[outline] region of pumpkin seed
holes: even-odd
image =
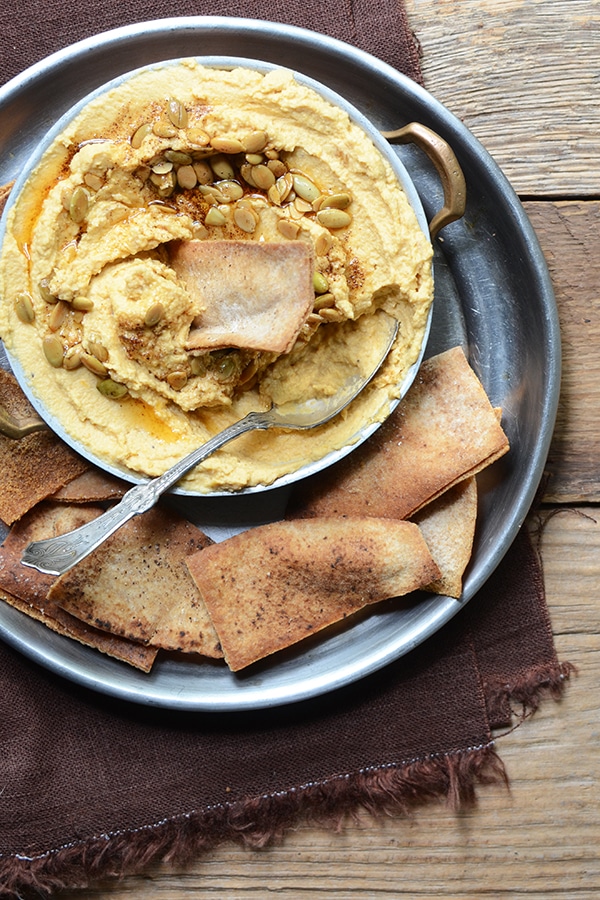
[[[268,160],[267,167],[272,171],[276,178],[282,177],[287,173],[287,169],[284,163],[279,160]]]
[[[311,204],[321,193],[318,187],[309,179],[305,176],[300,174],[293,174],[293,187],[297,195]]]
[[[225,356],[218,360],[215,373],[216,376],[219,381],[224,381],[233,376],[236,368],[235,360],[230,356]]]
[[[207,370],[205,362],[202,358],[198,357],[191,357],[190,364],[192,375],[198,376],[199,375],[205,375]]]
[[[311,204],[297,196],[294,201],[294,205],[298,212],[304,214],[312,210]]]
[[[279,219],[277,225],[277,229],[282,236],[288,239],[293,240],[297,238],[300,231],[300,227],[298,224],[287,219]]]
[[[72,193],[69,202],[69,214],[73,222],[80,224],[86,217],[89,207],[89,197],[87,191],[81,186],[77,186]]]
[[[172,171],[173,167],[173,162],[166,159],[160,159],[151,165],[151,169],[154,174],[159,175],[164,175]]]
[[[329,309],[333,306],[335,306],[335,297],[328,290],[326,293],[322,294],[315,298],[313,309],[315,312],[319,312],[323,309]]]
[[[65,301],[59,300],[53,308],[48,320],[48,326],[51,332],[57,332],[63,324],[64,324],[69,306]]]
[[[109,353],[107,348],[99,342],[95,341],[90,341],[88,347],[89,353],[93,355],[98,360],[102,363],[105,363],[109,357]]]
[[[152,125],[152,130],[155,135],[160,138],[167,139],[175,137],[177,134],[177,128],[169,122],[163,121],[158,121]]]
[[[38,288],[41,296],[44,301],[49,304],[53,304],[57,303],[58,298],[50,291],[48,278],[42,278],[38,284]]]
[[[220,192],[225,202],[233,202],[242,198],[244,194],[244,189],[237,181],[220,181],[215,185]]]
[[[98,391],[104,396],[111,399],[120,399],[128,394],[128,389],[126,385],[113,381],[110,377],[101,381],[97,382],[96,386]]]
[[[240,229],[246,233],[253,233],[255,230],[258,223],[258,217],[251,209],[243,207],[236,207],[233,214],[234,222]]]
[[[264,152],[266,157],[273,160],[275,159],[279,159],[279,151],[276,150],[272,148],[270,149],[266,149]]]
[[[93,309],[94,305],[93,301],[89,298],[84,296],[75,296],[71,302],[71,308],[77,311],[87,312]]]
[[[322,294],[326,293],[329,289],[329,283],[327,279],[321,272],[315,271],[313,275],[313,288],[316,294]]]
[[[138,127],[131,137],[131,146],[135,149],[139,149],[141,146],[146,136],[152,132],[153,128],[152,123],[144,123]]]
[[[167,115],[169,120],[175,128],[180,129],[186,128],[188,123],[188,115],[187,111],[181,102],[175,98],[171,98],[168,102],[167,109]]]
[[[144,324],[148,327],[155,327],[162,318],[165,312],[163,304],[158,301],[151,305],[147,310],[144,317]]]
[[[331,208],[320,210],[316,215],[317,221],[325,227],[333,230],[343,228],[349,226],[352,220],[351,215],[344,210]]]
[[[81,362],[88,370],[94,374],[104,378],[108,375],[108,371],[105,365],[95,356],[90,353],[84,352],[81,355]]]
[[[75,370],[81,366],[81,355],[82,351],[80,346],[73,346],[64,354],[63,363],[63,367],[69,371]]]
[[[281,202],[282,203],[278,188],[277,183],[269,189],[267,193],[267,197],[270,203],[277,206],[281,206]]]
[[[252,166],[251,176],[255,186],[266,191],[275,184],[276,178],[272,171],[265,165]]]
[[[315,253],[319,256],[325,256],[333,246],[333,237],[328,233],[323,231],[317,238],[315,244]]]
[[[330,195],[322,195],[320,199],[320,204],[319,209],[326,209],[330,208],[344,210],[350,205],[352,198],[348,192],[339,193]]]
[[[319,309],[319,314],[325,322],[329,323],[342,321],[344,317],[343,313],[340,310],[330,307]]]
[[[193,168],[199,183],[204,185],[212,182],[213,176],[213,172],[207,161],[197,161],[193,163]]]
[[[164,198],[171,196],[175,188],[176,180],[175,172],[171,172],[161,175],[154,173],[149,178],[156,187],[159,197]]]
[[[246,183],[251,187],[257,187],[253,180],[253,170],[255,167],[247,163],[240,165],[240,174]]]
[[[47,360],[53,368],[57,368],[61,367],[63,363],[64,353],[63,345],[60,339],[54,334],[45,336],[42,343],[43,351]]]
[[[25,292],[20,292],[15,299],[15,311],[19,320],[25,324],[30,324],[34,322],[35,318],[35,312],[31,296]]]
[[[264,156],[259,153],[248,153],[245,157],[247,163],[254,166],[262,164],[264,161]]]
[[[234,180],[235,176],[234,170],[231,164],[223,154],[210,158],[210,165],[216,177],[220,180]]]
[[[247,153],[252,154],[261,153],[265,148],[268,141],[268,136],[266,132],[257,130],[246,136],[243,141],[244,151]]]
[[[165,159],[177,165],[189,165],[192,163],[192,159],[191,155],[182,151],[171,149],[167,149],[164,154]]]
[[[193,144],[197,146],[204,147],[208,145],[210,141],[210,138],[207,132],[198,127],[192,127],[187,132],[187,139]]]
[[[176,391],[179,391],[183,389],[187,383],[188,379],[188,373],[182,370],[178,370],[167,374],[167,381],[171,388]]]
[[[216,150],[221,153],[232,155],[244,152],[244,146],[241,141],[235,138],[222,137],[216,136],[210,140],[210,145]]]
[[[288,198],[293,188],[293,178],[292,174],[288,172],[283,176],[277,179],[276,184],[282,204]]]
[[[204,220],[206,225],[214,226],[218,227],[226,224],[226,217],[220,210],[213,206],[207,212]]]
[[[198,181],[196,173],[192,165],[182,165],[177,170],[176,176],[178,185],[184,190],[188,190],[192,189],[196,186]]]

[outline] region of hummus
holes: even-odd
[[[229,444],[187,476],[181,487],[198,492],[233,490],[271,482],[357,440],[364,424],[385,418],[407,371],[419,356],[432,299],[431,247],[388,161],[346,113],[282,68],[263,73],[249,68],[219,69],[186,60],[145,69],[86,104],[49,146],[9,210],[0,260],[0,334],[11,356],[19,362],[30,390],[70,438],[110,467],[154,476],[249,411],[334,391],[341,373],[357,366],[368,373],[377,354],[381,309],[401,322],[398,337],[387,362],[366,391],[334,422],[309,432],[271,432],[246,435]],[[202,322],[203,303],[170,263],[172,248],[186,241],[309,242],[314,268],[314,306],[299,328],[291,349],[282,354],[240,346],[211,349],[190,347],[189,333]]]

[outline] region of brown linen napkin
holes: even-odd
[[[406,657],[365,680],[327,696],[271,711],[227,715],[185,714],[148,709],[99,696],[48,672],[0,644],[0,896],[43,897],[60,888],[85,886],[90,879],[140,871],[158,859],[179,861],[228,839],[260,847],[283,835],[300,817],[333,824],[355,809],[401,813],[430,798],[445,797],[457,808],[474,800],[476,785],[506,777],[492,741],[492,728],[511,722],[511,701],[531,710],[547,694],[559,696],[570,667],[559,664],[554,649],[538,559],[523,532],[483,590],[440,633]],[[376,54],[420,82],[417,50],[400,0],[322,4],[293,0],[284,5],[257,1],[192,3],[181,0],[178,14],[229,14],[288,21],[334,35]],[[0,75],[5,80],[32,62],[78,38],[125,23],[164,16],[163,3],[107,0],[100,6],[85,0],[74,6],[61,0],[23,0],[4,23]]]

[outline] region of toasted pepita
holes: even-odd
[[[25,292],[21,292],[16,296],[14,305],[16,314],[20,321],[26,324],[30,324],[34,322],[35,318],[35,312],[31,296]]]
[[[352,219],[351,215],[344,210],[331,208],[327,208],[319,211],[316,215],[317,221],[326,228],[334,230],[350,226]]]
[[[96,386],[98,391],[104,396],[111,399],[120,399],[128,394],[128,390],[127,386],[121,383],[113,381],[111,377],[97,382]]]
[[[52,367],[57,368],[61,367],[63,363],[64,353],[64,348],[61,340],[55,334],[51,334],[45,336],[42,342],[43,351],[47,360]]]
[[[181,102],[175,98],[171,98],[168,102],[167,109],[167,115],[169,120],[175,128],[180,129],[186,128],[188,123],[188,115],[187,111]]]

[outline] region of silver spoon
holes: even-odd
[[[252,412],[231,425],[183,458],[162,475],[147,482],[136,485],[127,491],[119,503],[89,523],[64,535],[30,543],[22,554],[21,563],[44,573],[58,575],[65,573],[100,545],[130,519],[152,508],[163,493],[173,486],[189,471],[228,442],[251,430],[264,430],[274,427],[295,430],[311,429],[332,419],[356,397],[372,379],[387,357],[397,335],[398,321],[381,312],[388,326],[383,338],[384,344],[381,354],[372,372],[364,376],[357,372],[350,377],[333,396],[321,399],[311,399],[272,408],[265,412]]]

